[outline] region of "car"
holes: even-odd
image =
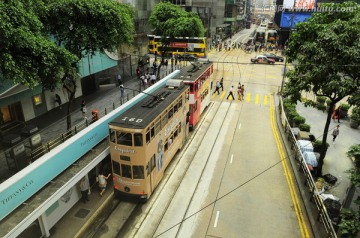
[[[273,59],[277,62],[284,62],[284,58],[280,56],[276,55],[272,53],[265,53],[264,56],[266,56],[268,58]]]
[[[177,55],[177,59],[179,59],[187,61],[197,61],[197,57],[195,55],[191,54],[180,54],[182,55]]]
[[[274,64],[275,62],[275,60],[270,58],[268,58],[264,55],[258,55],[254,58],[251,58],[251,62],[253,63],[266,64]]]

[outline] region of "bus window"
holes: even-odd
[[[144,167],[142,166],[132,166],[133,172],[133,179],[144,179]]]
[[[110,142],[115,143],[115,131],[111,129],[109,129],[109,138]]]
[[[141,133],[135,133],[134,136],[134,145],[137,146],[143,146],[143,138]]]
[[[121,176],[124,177],[128,178],[132,178],[131,175],[132,174],[131,171],[131,166],[129,165],[121,164]]]
[[[113,160],[112,159],[113,173],[120,175],[120,164],[117,162]]]
[[[132,135],[131,133],[117,132],[117,143],[121,145],[132,146]]]
[[[130,157],[128,156],[120,155],[120,160],[126,161],[130,161]]]

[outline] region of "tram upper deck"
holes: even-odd
[[[202,74],[206,73],[208,68],[212,66],[214,64],[211,62],[192,62],[191,65],[185,67],[180,70],[180,73],[175,76],[174,79],[178,79],[183,80],[186,82],[192,82],[198,80],[202,75]]]
[[[186,90],[188,90],[188,86],[184,85],[184,83],[180,80],[169,80],[166,87],[159,88],[151,94],[147,94],[147,96],[118,117],[109,123],[110,126],[114,126],[118,127],[134,129],[143,129],[145,128],[160,115],[163,114],[172,103],[176,106],[176,98]],[[175,84],[172,86],[168,84],[170,84]],[[171,113],[171,110],[168,111]]]

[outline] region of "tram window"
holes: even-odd
[[[126,161],[130,161],[130,157],[128,156],[120,155],[120,160]]]
[[[168,119],[172,118],[173,114],[173,108],[171,108],[170,110],[169,108],[168,115]]]
[[[160,117],[155,123],[155,135],[159,133],[161,130],[161,124]]]
[[[115,143],[115,131],[111,129],[109,129],[109,138],[110,142]]]
[[[147,175],[147,177],[150,173],[151,161],[151,160],[147,163],[146,167]]]
[[[151,138],[152,140],[155,136],[155,132],[154,125],[153,123],[150,130],[151,132]]]
[[[174,107],[174,112],[175,114],[178,110],[178,104],[175,104]]]
[[[132,135],[131,133],[117,132],[117,143],[122,145],[131,146],[132,146]]]
[[[168,143],[165,143],[164,146],[164,151],[167,151],[168,149]],[[169,141],[169,139],[165,140],[168,141]]]
[[[121,164],[121,176],[124,177],[128,178],[132,178],[131,175],[132,175],[131,170],[131,166],[129,165]]]
[[[181,123],[179,123],[178,130],[179,135],[181,132]]]
[[[190,84],[190,92],[193,92],[194,90],[194,85],[192,84]]]
[[[137,146],[143,146],[143,138],[141,133],[135,133],[134,136],[134,145]]]
[[[167,118],[168,120],[167,113],[167,112],[162,115],[162,120],[161,125],[163,129],[167,123]]]
[[[176,138],[178,134],[178,131],[176,129],[174,132],[174,138]]]
[[[156,160],[155,153],[151,159],[151,172],[156,166]]]
[[[146,136],[146,142],[147,144],[150,143],[150,131],[151,130],[147,129]]]
[[[120,164],[117,162],[113,160],[112,161],[113,173],[120,175]]]
[[[144,179],[144,167],[142,166],[132,166],[133,172],[133,179]]]
[[[178,108],[181,108],[182,106],[182,99],[183,101],[182,97],[178,104]]]

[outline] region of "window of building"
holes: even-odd
[[[130,165],[121,164],[121,176],[124,177],[128,178],[132,178],[131,167]]]
[[[136,165],[132,166],[133,172],[133,179],[144,179],[144,167],[142,166],[134,166]]]

